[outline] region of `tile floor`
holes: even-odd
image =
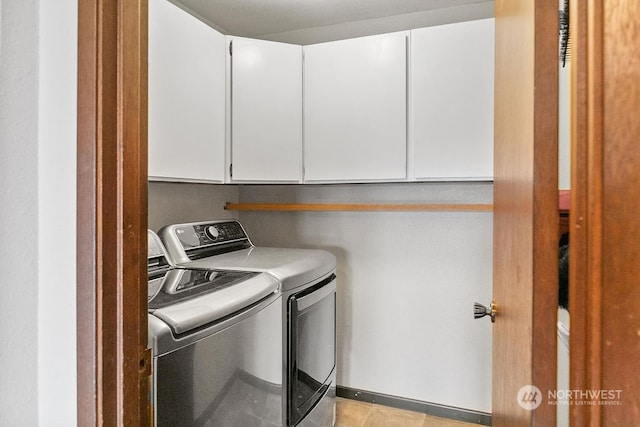
[[[342,398],[337,398],[336,413],[336,427],[469,427],[478,425],[454,420],[445,419],[431,416],[420,413],[409,411]]]

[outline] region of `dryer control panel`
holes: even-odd
[[[225,221],[213,221],[170,225],[159,230],[158,234],[165,244],[167,250],[174,264],[181,264],[189,261],[253,246],[240,223],[234,220]]]

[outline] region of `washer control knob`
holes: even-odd
[[[210,225],[212,226],[207,226],[205,229],[205,233],[210,239],[214,240],[214,241],[218,239],[219,235],[219,232],[216,226]]]

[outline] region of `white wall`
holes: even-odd
[[[265,246],[321,248],[336,254],[338,261],[338,350],[337,384],[342,386],[491,413],[491,325],[486,319],[473,321],[473,302],[489,303],[492,292],[492,217],[490,213],[434,212],[241,212],[239,216],[255,244]],[[485,183],[433,183],[427,184],[324,185],[290,186],[240,186],[240,202],[361,203],[423,203],[440,202],[492,203],[492,185]]]
[[[571,162],[570,143],[570,83],[569,72],[571,64],[570,61],[565,68],[559,65],[559,115],[558,113],[559,126],[559,189],[564,190],[571,188],[570,177],[570,166]]]
[[[76,424],[76,194],[77,26],[77,0],[41,0],[39,8],[39,71],[38,148],[39,253],[38,362],[39,422],[41,426],[70,426]]]
[[[0,287],[0,396],[0,425],[74,425],[76,421],[75,366],[75,112],[76,1],[71,0],[52,2],[25,1],[0,1],[0,157],[2,164],[0,172],[0,269],[2,273]]]
[[[38,302],[38,122],[37,114],[38,106],[38,3],[34,1],[4,1],[0,2],[0,133],[0,162],[0,242],[0,311],[1,315],[0,330],[0,425],[36,425],[38,420],[38,380],[37,376]]]

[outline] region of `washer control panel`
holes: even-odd
[[[196,224],[176,227],[175,233],[183,248],[187,249],[201,247],[216,244],[226,243],[247,238],[241,226],[238,222],[221,222],[223,223],[201,224]]]
[[[175,264],[178,264],[206,256],[215,254],[251,246],[248,236],[239,222],[232,220],[225,221],[214,221],[172,225],[162,228],[158,233]]]

